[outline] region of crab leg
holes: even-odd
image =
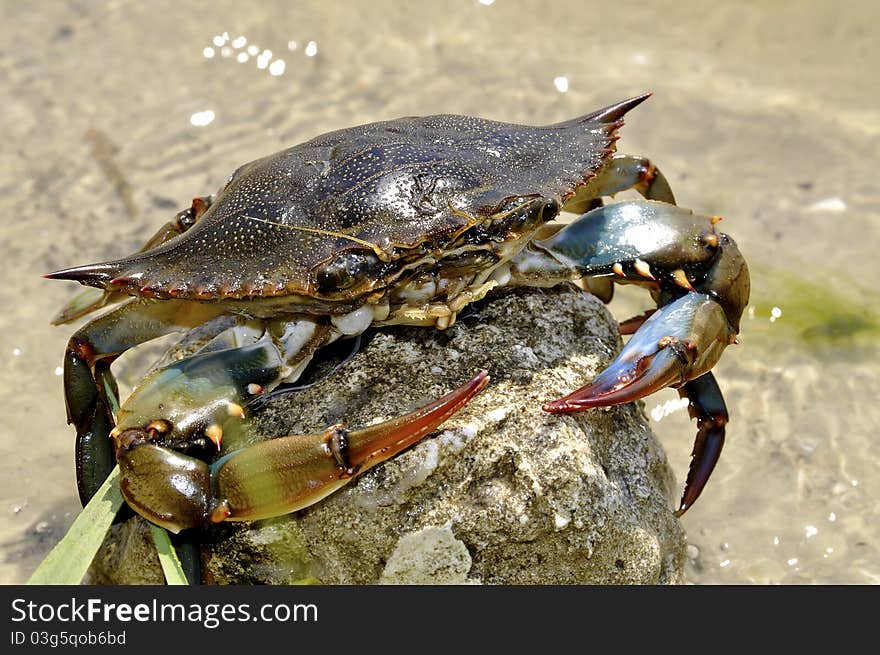
[[[481,371],[477,376],[436,401],[401,417],[363,429],[347,431],[340,425],[331,426],[321,433],[280,437],[238,450],[209,465],[202,460],[173,450],[162,444],[163,435],[153,430],[132,427],[114,437],[121,471],[121,488],[128,503],[145,518],[174,532],[212,522],[227,520],[252,520],[285,514],[311,505],[350,481],[353,477],[411,446],[454,414],[488,383],[487,372]],[[261,369],[249,363],[255,352],[225,351],[230,359],[235,358],[246,368]]]
[[[672,191],[665,177],[654,163],[644,157],[621,154],[615,154],[599,173],[578,190],[574,197],[566,201],[563,210],[575,213],[582,213],[591,208],[593,200],[602,196],[611,196],[629,189],[637,190],[645,199],[662,201],[674,205],[675,201]]]
[[[660,307],[640,325],[613,363],[585,387],[543,406],[546,411],[558,413],[631,402],[667,386],[679,387],[691,401],[693,414],[698,420],[698,433],[691,470],[678,514],[688,509],[704,487],[720,452],[727,416],[721,394],[712,377],[706,375],[727,345],[736,341],[740,316],[748,301],[749,281],[748,269],[733,240],[715,230],[716,218],[698,216],[689,211],[664,202],[644,201],[617,203],[592,210],[547,239],[534,242],[533,247],[514,262],[515,274],[524,280],[562,279],[565,270],[573,277],[605,275],[617,282],[642,284],[652,289]]]
[[[284,377],[285,363],[284,355],[271,338],[263,336],[246,345],[218,350],[209,347],[206,351],[178,361],[155,371],[148,375],[123,404],[117,415],[118,424],[110,434],[115,438],[126,430],[137,429],[156,433],[166,441],[173,440],[180,447],[190,447],[212,441],[219,447],[220,435],[231,428],[232,423],[244,418],[244,409],[252,398],[275,386]],[[218,340],[226,340],[228,331],[218,336]]]
[[[145,251],[161,245],[185,232],[197,222],[214,202],[215,195],[194,197],[190,207],[177,213],[173,219],[162,226],[147,242],[140,251]]]
[[[80,498],[84,505],[100,486],[115,464],[111,446],[107,436],[114,425],[107,397],[108,387],[115,395],[116,387],[109,366],[123,352],[146,341],[174,332],[192,328],[219,314],[219,309],[210,305],[179,301],[171,302],[131,301],[89,323],[74,334],[68,342],[64,363],[64,383],[68,422],[75,425],[77,432],[77,475]]]
[[[140,514],[165,527],[182,522],[187,525],[203,522],[210,491],[208,464],[190,454],[211,457],[219,451],[224,436],[243,437],[246,401],[281,379],[284,362],[281,353],[270,338],[262,338],[246,346],[207,351],[173,363],[148,375],[123,404],[117,415],[118,425],[110,433],[121,472],[121,490],[128,504]],[[226,340],[229,331],[218,336],[217,341]]]

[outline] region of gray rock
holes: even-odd
[[[164,577],[150,531],[148,523],[138,516],[129,520],[113,525],[91,565],[84,580],[84,584],[99,585],[115,584],[120,585],[164,585]]]
[[[439,430],[409,450],[366,473],[327,499],[298,513],[252,524],[224,524],[210,530],[204,561],[206,578],[212,582],[286,584],[307,579],[336,584],[411,583],[562,584],[681,583],[686,543],[684,533],[670,508],[678,490],[663,450],[647,425],[641,406],[635,404],[568,415],[551,415],[540,410],[541,403],[565,394],[585,383],[610,361],[620,346],[616,326],[600,301],[575,289],[508,291],[479,306],[477,314],[442,332],[423,328],[380,329],[348,364],[303,392],[280,397],[256,417],[266,435],[318,432],[340,420],[355,427],[396,416],[442,395],[484,367],[491,373],[491,384]]]
[[[612,358],[620,343],[615,324],[599,301],[576,290],[508,292],[480,306],[478,316],[462,321],[444,332],[421,328],[383,329],[343,368],[304,392],[282,398],[259,416],[266,435],[316,432],[340,420],[358,426],[393,417],[440,396],[483,368],[490,370],[491,384],[433,436],[366,474],[313,508],[251,527],[224,526],[207,565],[214,579],[225,582],[291,582],[291,577],[312,577],[331,584],[453,582],[579,584],[680,582],[684,559],[685,535],[669,509],[677,488],[663,452],[647,425],[640,406],[632,405],[565,416],[546,414],[539,405],[581,386]],[[230,561],[247,560],[252,568],[231,576]],[[297,556],[290,558],[277,555],[280,544]]]
[[[379,580],[379,584],[464,584],[468,582],[468,575],[472,566],[472,559],[465,543],[455,537],[450,523],[441,527],[429,526],[418,531],[401,536],[384,569]]]

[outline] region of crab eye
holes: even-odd
[[[365,278],[373,271],[378,262],[378,258],[371,253],[361,252],[346,252],[327,263],[317,271],[316,276],[317,287],[319,292],[330,292],[349,289]]]

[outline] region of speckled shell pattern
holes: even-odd
[[[415,248],[443,250],[457,234],[521,197],[543,197],[561,202],[599,170],[612,153],[622,115],[646,98],[647,94],[563,123],[534,127],[455,115],[402,118],[335,131],[240,167],[204,215],[189,231],[154,249],[111,262],[75,269],[79,274],[69,276],[87,284],[146,297],[204,300],[249,299],[295,295],[316,297],[315,268],[352,249],[376,253],[390,262]]]

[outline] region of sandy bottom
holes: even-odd
[[[694,583],[880,583],[880,441],[876,439],[880,299],[872,283],[879,275],[877,169],[880,132],[876,62],[880,57],[880,5],[870,0],[847,3],[847,12],[822,2],[744,4],[736,1],[667,3],[605,4],[585,16],[580,1],[530,2],[460,0],[448,3],[288,3],[219,2],[208,14],[193,14],[174,2],[83,4],[10,3],[6,8],[0,66],[4,100],[0,117],[6,147],[0,149],[0,249],[5,279],[0,317],[0,438],[0,583],[23,582],[76,515],[72,428],[66,427],[60,376],[63,347],[73,329],[49,327],[48,320],[77,288],[38,277],[47,271],[129,253],[193,196],[213,192],[239,164],[335,128],[408,114],[459,113],[525,123],[556,122],[650,89],[656,96],[631,114],[619,150],[649,155],[664,169],[681,204],[725,218],[724,229],[735,237],[752,265],[753,291],[740,346],[729,350],[716,370],[732,415],[725,452],[705,494],[683,520],[690,538],[688,577]],[[694,429],[671,390],[650,398],[646,405],[681,480],[685,475]],[[649,302],[627,293],[612,306],[621,319]],[[130,368],[122,382],[137,382]]]

